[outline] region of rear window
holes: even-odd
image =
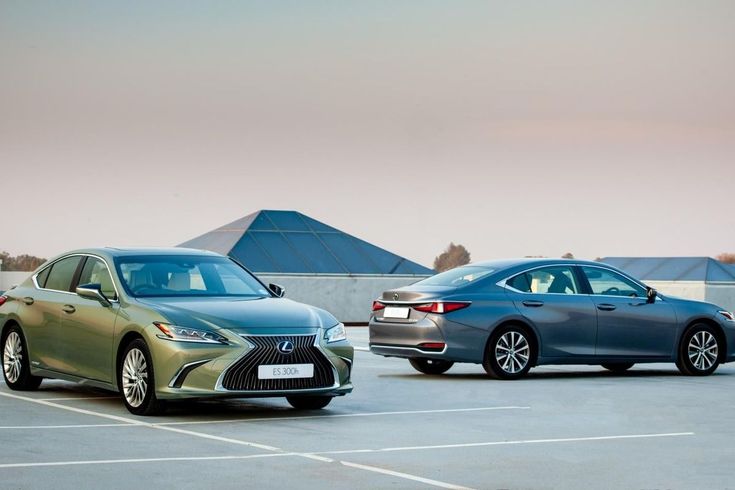
[[[482,267],[474,266],[462,266],[441,273],[421,281],[415,284],[421,285],[434,286],[459,287],[467,285],[491,274],[495,270]]]

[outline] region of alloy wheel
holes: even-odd
[[[530,350],[528,341],[524,335],[517,331],[511,330],[500,336],[495,346],[495,356],[498,366],[505,372],[509,374],[514,374],[518,373],[524,369],[528,363]]]
[[[688,345],[687,351],[691,364],[697,369],[701,371],[705,371],[709,369],[717,362],[718,356],[718,345],[715,337],[712,333],[702,330],[695,333],[691,338]]]
[[[127,354],[123,363],[122,376],[123,393],[128,403],[133,407],[138,408],[144,401],[148,387],[148,368],[145,357],[142,351],[136,348],[132,348]]]
[[[23,354],[21,339],[17,332],[11,331],[6,338],[3,353],[3,368],[5,376],[10,383],[14,383],[17,382],[21,375]]]

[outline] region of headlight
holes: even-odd
[[[224,344],[228,343],[226,338],[214,332],[189,328],[168,324],[157,322],[153,324],[161,331],[163,335],[159,334],[158,337],[163,339],[176,341],[189,342],[205,343]]]
[[[733,315],[733,313],[728,311],[722,310],[723,311],[718,311],[719,314],[724,317],[729,321],[735,321],[735,315]]]
[[[325,333],[325,338],[328,344],[329,343],[345,340],[347,339],[346,334],[345,326],[341,323],[329,329]]]

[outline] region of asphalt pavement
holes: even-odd
[[[282,398],[180,403],[161,417],[135,417],[127,412],[117,394],[70,383],[46,380],[38,392],[13,392],[0,382],[0,488],[223,488],[476,488],[648,488],[735,488],[735,428],[735,365],[721,366],[714,376],[699,378],[681,376],[673,364],[639,365],[621,376],[590,365],[534,368],[527,379],[511,382],[488,379],[480,365],[456,365],[443,376],[427,376],[414,371],[406,360],[381,358],[367,352],[367,328],[350,328],[347,333],[357,348],[354,375],[355,393],[335,400],[323,411],[295,411]]]

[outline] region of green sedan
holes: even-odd
[[[264,285],[244,267],[229,258],[214,253],[185,249],[131,249],[101,248],[75,251],[62,255],[39,267],[25,282],[0,296],[0,320],[3,374],[7,385],[14,390],[36,390],[44,377],[78,382],[120,392],[128,411],[141,416],[163,412],[168,400],[222,397],[265,397],[284,396],[296,409],[317,409],[325,407],[334,397],[352,392],[350,377],[354,354],[343,325],[326,311],[283,298],[283,289],[276,285]]]

